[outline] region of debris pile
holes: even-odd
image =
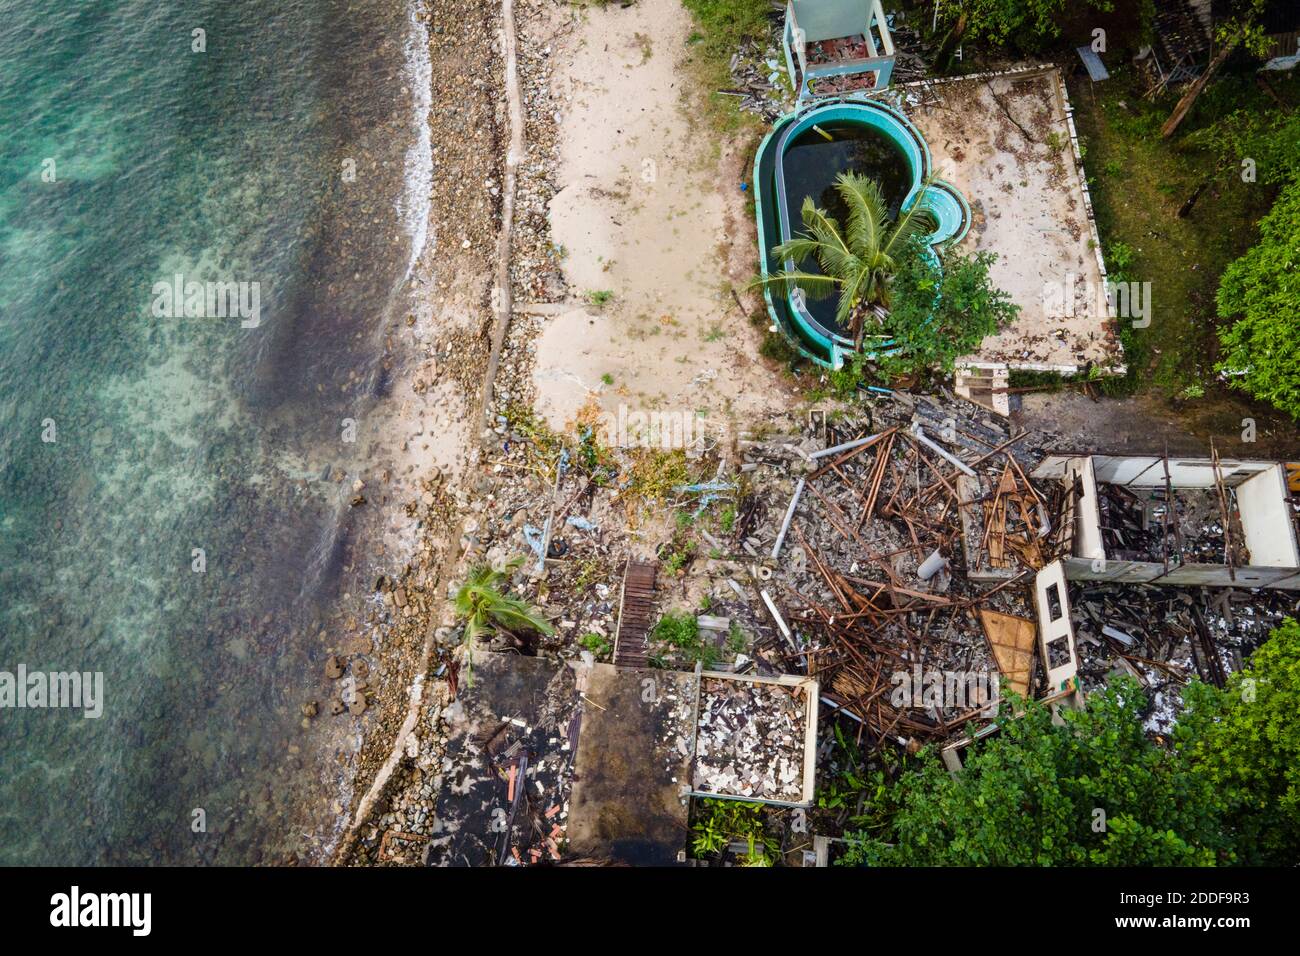
[[[760,115],[768,123],[795,109],[795,96],[787,70],[783,46],[784,14],[771,16],[770,36],[765,46],[751,41],[744,44],[733,54],[730,64],[731,88],[718,90],[718,94],[737,98],[739,108]],[[918,31],[905,24],[901,16],[891,13],[888,18],[895,52],[891,81],[893,86],[923,79],[930,74],[929,63],[933,52]],[[868,58],[869,53],[864,35],[813,42],[806,49],[806,61],[810,68]],[[824,96],[870,91],[875,87],[876,73],[870,72],[817,78],[812,85],[815,95]]]
[[[1228,674],[1241,668],[1242,660],[1250,655],[1287,616],[1296,616],[1300,608],[1300,598],[1293,592],[1269,589],[1203,588],[1170,588],[1153,585],[1075,584],[1071,588],[1071,599],[1080,651],[1080,673],[1087,691],[1102,685],[1113,672],[1127,673],[1149,690],[1151,703],[1147,727],[1154,732],[1165,732],[1176,716],[1183,686],[1193,678],[1222,687]]]
[[[1244,540],[1234,489],[1230,488],[1134,488],[1099,482],[1098,506],[1103,544],[1109,557],[1119,560],[1158,562],[1176,566],[1186,563],[1224,564],[1236,567],[1250,566],[1250,556]]]
[[[876,84],[876,73],[871,70],[866,72],[827,77],[818,77],[810,82],[810,91],[816,95],[821,96],[840,95],[857,92],[868,91],[874,89]]]
[[[1105,586],[1091,588],[1079,596],[1080,640],[1101,648],[1083,673],[1102,677],[1115,666],[1125,670],[1145,685],[1171,681],[1183,683],[1195,674],[1208,682],[1223,686],[1225,675],[1223,662],[1210,634],[1201,605],[1186,591],[1155,588]]]
[[[818,65],[846,61],[864,59],[870,55],[865,35],[859,34],[853,36],[816,41],[807,45],[806,57],[809,65]]]
[[[701,682],[694,783],[697,792],[793,802],[804,799],[804,748],[808,709],[802,688],[763,682],[710,678]]]
[[[845,423],[828,429],[824,448],[790,442],[750,443],[745,456],[757,463],[786,448],[793,450],[792,470],[801,474],[784,515],[771,517],[775,587],[789,612],[791,637],[780,654],[780,669],[818,677],[824,698],[861,723],[873,743],[944,740],[989,712],[986,705],[997,693],[1000,671],[1021,692],[1029,688],[1032,647],[1021,634],[1033,635],[1032,574],[1057,557],[1066,538],[1060,531],[1061,497],[1035,486],[1015,450],[1028,435],[1009,436],[995,423],[979,422],[954,408],[902,399],[876,408],[872,423]],[[969,553],[978,567],[999,572],[981,581],[968,574]],[[944,693],[923,695],[923,683],[943,674]],[[1030,629],[1006,627],[1008,621],[1024,622]],[[985,635],[992,626],[1002,645]]]
[[[737,98],[739,109],[755,113],[769,123],[793,109],[795,99],[786,68],[780,40],[780,30],[774,26],[770,40],[765,49],[753,42],[746,43],[733,55],[730,64],[731,88],[718,90],[718,94]]]
[[[1071,510],[1066,503],[1067,491],[1059,485],[1042,492],[1030,481],[1014,457],[1008,456],[1000,474],[991,482],[986,475],[958,475],[956,481],[962,508],[964,552],[972,577],[979,580],[1011,576],[1021,568],[1040,570],[1056,555],[1067,554],[1073,537],[1073,524],[1068,520]]]
[[[471,679],[467,675],[454,700],[441,714],[448,743],[432,788],[436,795],[426,861],[433,865],[526,865],[559,860],[565,841],[573,758],[580,726],[574,671],[539,658],[489,654],[479,656]]]

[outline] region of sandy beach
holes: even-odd
[[[791,395],[789,384],[756,355],[765,328],[749,320],[757,299],[743,291],[754,270],[753,223],[745,202],[751,136],[721,142],[691,115],[689,17],[675,0],[647,0],[630,7],[574,7],[536,0],[515,3],[517,64],[524,123],[509,264],[513,306],[483,434],[477,429],[498,299],[494,287],[509,120],[499,5],[475,0],[431,0],[427,7],[434,102],[457,104],[431,114],[434,161],[431,236],[414,292],[423,305],[399,332],[420,359],[399,381],[402,413],[394,424],[405,505],[389,530],[413,557],[403,573],[379,580],[374,603],[396,625],[367,681],[370,704],[340,819],[349,827],[333,858],[341,863],[414,862],[431,825],[443,740],[442,713],[452,696],[446,665],[455,640],[448,596],[474,563],[502,561],[526,550],[517,519],[497,518],[500,504],[522,477],[499,456],[522,409],[559,434],[574,435],[577,419],[657,410],[705,416],[714,435],[727,434],[780,408]],[[672,529],[651,523],[627,535],[633,545],[653,549]],[[349,646],[336,650],[345,665]]]

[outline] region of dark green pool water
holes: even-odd
[[[786,149],[783,160],[787,192],[785,213],[795,236],[803,230],[800,210],[807,195],[842,225],[846,222],[848,211],[834,186],[836,175],[846,171],[866,175],[880,184],[891,218],[896,217],[912,183],[912,174],[904,153],[890,137],[875,127],[849,123],[826,123],[818,126],[834,138],[830,141],[811,128],[799,135]],[[834,320],[838,300],[833,297],[808,301],[808,310],[824,327],[840,331]],[[809,271],[820,273],[820,269],[814,261],[800,264]]]

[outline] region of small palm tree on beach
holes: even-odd
[[[867,314],[873,306],[890,307],[890,283],[900,264],[899,258],[911,238],[935,231],[938,223],[930,212],[920,207],[926,184],[909,209],[892,224],[879,184],[863,175],[845,172],[836,176],[835,187],[848,210],[848,221],[844,228],[826,211],[816,206],[812,197],[805,197],[801,210],[804,233],[772,248],[772,255],[782,260],[792,260],[795,266],[758,281],[758,285],[774,284],[787,294],[797,288],[813,300],[839,293],[836,320],[839,327],[851,329],[857,348],[861,348]],[[820,275],[799,267],[812,258],[821,268]]]
[[[552,626],[526,602],[505,593],[509,578],[509,573],[522,564],[522,559],[516,558],[499,571],[485,564],[474,567],[456,593],[453,604],[456,616],[465,622],[464,643],[471,652],[476,640],[483,636],[498,632],[505,633],[521,644],[518,631],[535,631],[548,636],[554,633]]]

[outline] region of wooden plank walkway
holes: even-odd
[[[614,664],[625,667],[646,667],[648,662],[649,632],[652,625],[656,606],[655,591],[657,563],[628,559],[623,580],[614,652]]]

